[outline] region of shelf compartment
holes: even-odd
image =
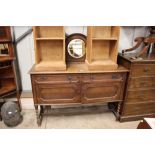
[[[65,38],[64,27],[62,26],[36,26],[38,27],[34,27],[34,41],[35,45],[36,67],[37,70],[66,70],[65,57]]]
[[[118,51],[117,51],[119,35],[119,27],[100,26],[98,26],[90,27],[92,26],[88,27],[87,36],[87,46],[86,61],[87,65],[88,63],[88,68],[91,70],[98,70],[117,69],[117,55]]]
[[[109,48],[110,42],[108,41],[93,41],[92,46],[92,61],[101,60],[105,60],[109,58]]]
[[[14,90],[16,90],[16,84],[14,79],[8,79],[10,80],[6,79],[0,79],[0,95],[2,95],[6,93],[10,92]]]
[[[108,59],[115,61],[115,58],[114,57],[116,56],[115,52],[117,45],[117,41],[111,41],[103,40],[105,41],[101,40],[96,40],[92,42],[92,63],[93,61],[104,60],[102,61],[106,60],[110,60]]]
[[[36,29],[37,34],[36,32],[36,38],[63,38],[64,36],[64,30],[63,26],[37,26]]]
[[[98,39],[97,38],[99,39],[100,38],[117,38],[118,40],[119,32],[119,27],[115,26],[94,26],[92,30],[93,31],[92,38]]]
[[[54,41],[50,41],[38,42],[37,47],[38,45],[37,49],[38,47],[38,53],[40,56],[40,61],[59,61],[63,60],[63,41],[59,40],[52,40]]]

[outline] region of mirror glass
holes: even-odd
[[[86,49],[84,48],[86,48],[85,43],[82,39],[74,39],[70,41],[67,48],[69,55],[73,57],[74,58],[80,58],[84,56],[85,54]]]
[[[9,53],[8,44],[0,44],[0,56],[7,56]]]

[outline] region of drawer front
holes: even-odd
[[[155,77],[144,77],[140,78],[131,78],[130,80],[128,89],[131,90],[143,88],[143,89],[146,88],[155,88]]]
[[[67,103],[80,103],[80,92],[79,85],[77,84],[37,84],[35,87],[35,91],[37,95],[37,103],[44,104],[53,104],[60,103],[58,104]]]
[[[132,77],[147,76],[155,76],[155,64],[134,64],[132,69],[131,74]]]
[[[137,115],[150,114],[155,113],[155,102],[144,102],[146,103],[131,104],[126,105],[128,104],[126,104],[123,111],[123,115]]]
[[[131,103],[134,102],[146,102],[144,101],[148,102],[151,101],[149,102],[155,101],[155,89],[145,89],[147,90],[142,90],[132,91],[128,91],[127,94],[126,103],[127,101],[129,105]]]
[[[108,81],[116,80],[120,81],[124,79],[126,75],[127,74],[121,73],[107,73],[103,74],[97,73],[99,74],[87,74],[82,76],[82,81],[85,82],[93,82]]]
[[[115,100],[115,101],[118,100],[122,100],[123,94],[123,83],[121,81],[117,81],[113,82],[108,81],[106,82],[100,82],[84,83],[82,86],[82,103],[98,103],[111,102]]]
[[[72,74],[62,75],[64,74],[56,75],[45,75],[41,74],[43,75],[33,75],[33,80],[37,83],[65,83],[78,82],[80,81],[80,77],[77,75]]]

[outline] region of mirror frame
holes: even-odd
[[[84,41],[86,47],[86,39],[87,37],[83,34],[79,33],[75,33],[73,34],[72,34],[68,36],[67,35],[66,42],[66,53],[67,51],[66,56],[67,57],[66,60],[68,61],[77,62],[81,62],[85,61],[86,53],[85,51],[85,53],[82,57],[78,58],[75,58],[70,55],[68,51],[68,45],[72,40],[76,39],[80,39]]]

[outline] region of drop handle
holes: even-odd
[[[148,68],[144,68],[144,70],[142,71],[147,72],[151,70]]]
[[[72,77],[71,76],[68,76],[68,79],[71,83]]]
[[[90,77],[91,80],[94,80],[94,78],[92,74]]]
[[[47,79],[44,75],[43,77],[42,75],[41,80],[46,80]]]
[[[116,75],[112,75],[112,79],[117,79],[119,77]]]

